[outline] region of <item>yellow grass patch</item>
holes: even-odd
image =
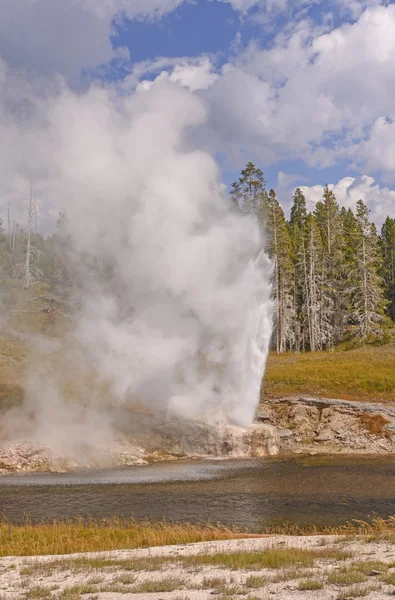
[[[239,538],[249,536],[234,532],[224,527],[216,527],[185,524],[173,524],[162,522],[153,524],[145,522],[139,523],[133,520],[124,520],[114,518],[106,520],[85,522],[81,519],[67,522],[57,522],[50,524],[41,524],[35,525],[27,523],[22,525],[0,524],[0,556],[20,556],[51,555],[138,548]]]
[[[279,397],[297,394],[354,400],[395,402],[395,345],[393,344],[377,347],[365,347],[349,351],[337,350],[330,352],[304,353],[287,353],[282,355],[270,354],[263,389],[262,401],[266,397]]]

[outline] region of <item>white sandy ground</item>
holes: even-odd
[[[275,598],[286,600],[307,598],[311,600],[346,598],[348,589],[352,592],[352,586],[333,585],[326,582],[327,576],[332,572],[355,563],[378,561],[388,564],[395,563],[395,545],[383,540],[370,542],[362,538],[349,539],[332,536],[291,537],[279,536],[152,548],[132,551],[128,550],[63,556],[16,558],[0,558],[0,600],[6,600],[39,598],[43,588],[49,590],[50,597],[63,600],[125,600],[129,599],[140,600],[149,598],[153,600],[205,600],[217,598],[263,599]],[[276,582],[270,580],[286,573],[284,569],[265,569],[258,571],[232,570],[228,568],[177,563],[159,565],[156,570],[142,570],[138,572],[123,569],[121,565],[97,569],[88,566],[81,569],[63,562],[83,558],[105,558],[115,560],[142,558],[146,560],[147,567],[154,557],[180,558],[193,555],[223,552],[260,551],[267,548],[281,548],[288,547],[321,550],[331,548],[350,551],[353,557],[344,561],[334,560],[318,560],[314,568],[302,569],[291,580]],[[372,600],[387,599],[392,595],[395,587],[381,581],[386,569],[372,566],[371,572],[367,572],[367,581],[359,585],[360,589],[379,587],[365,596]],[[132,589],[144,582],[160,582],[169,578],[183,579],[183,584],[171,592],[134,593]],[[307,578],[324,582],[324,589],[313,591],[298,591],[298,585]],[[266,576],[267,584],[256,589],[248,587],[247,580],[251,575]],[[224,589],[208,586],[204,580],[220,578],[226,585]],[[40,564],[61,560],[61,567],[44,570],[39,568]],[[83,589],[69,589],[75,586],[88,585],[92,588],[85,594]],[[391,567],[387,573],[395,573],[395,567]],[[33,589],[39,585],[39,593]],[[23,572],[29,566],[28,573]]]

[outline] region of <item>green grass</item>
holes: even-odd
[[[389,345],[377,347],[364,347],[350,351],[338,350],[331,352],[303,353],[287,353],[282,355],[270,354],[263,388],[262,401],[267,397],[279,397],[297,394],[354,400],[395,402],[395,345],[394,341]]]

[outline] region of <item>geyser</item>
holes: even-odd
[[[217,165],[208,154],[193,149],[188,143],[188,128],[199,126],[206,116],[200,101],[190,93],[172,85],[160,83],[124,101],[121,109],[103,97],[97,111],[105,114],[105,124],[91,108],[89,96],[75,104],[70,111],[72,121],[62,135],[73,164],[60,162],[66,180],[76,186],[72,198],[81,199],[68,208],[70,233],[79,252],[111,266],[111,273],[104,285],[85,273],[84,302],[76,334],[105,380],[110,381],[114,394],[121,400],[133,398],[152,408],[163,409],[183,418],[214,421],[225,419],[244,426],[252,422],[258,398],[271,333],[270,262],[262,250],[261,234],[255,220],[231,212],[219,186]],[[94,183],[90,183],[84,160],[73,138],[73,131],[87,131],[81,147],[89,149],[90,161],[99,161]],[[85,183],[83,194],[79,191],[81,181]]]
[[[229,209],[214,159],[206,152],[196,149],[193,132],[206,120],[205,106],[198,97],[185,89],[165,81],[159,82],[126,96],[114,87],[92,87],[84,92],[73,92],[63,83],[55,90],[37,95],[25,81],[23,89],[28,98],[28,112],[23,117],[23,135],[20,114],[7,114],[6,103],[2,108],[9,141],[14,150],[8,159],[17,158],[9,167],[8,186],[12,187],[12,176],[21,190],[21,181],[34,179],[41,198],[41,224],[65,209],[69,254],[78,275],[80,300],[74,333],[83,349],[84,359],[110,388],[119,403],[136,400],[148,407],[180,418],[247,425],[252,422],[257,402],[272,330],[271,262],[262,250],[263,242],[258,225],[252,217],[239,215]],[[40,152],[25,152],[19,158],[16,148],[23,145],[31,149],[38,138],[40,142]]]

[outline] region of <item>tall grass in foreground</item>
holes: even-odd
[[[248,537],[248,535],[236,532],[221,526],[182,524],[138,522],[132,519],[128,520],[116,518],[102,520],[87,520],[79,519],[59,522],[32,524],[27,520],[23,525],[15,525],[5,522],[0,523],[0,556],[20,556],[51,555],[141,548],[155,546],[182,544]]]
[[[20,556],[53,555],[143,548],[150,547],[256,537],[274,534],[289,535],[310,535],[365,536],[368,541],[383,539],[395,543],[395,516],[386,520],[375,517],[371,522],[355,521],[341,527],[301,527],[294,525],[286,525],[266,528],[259,534],[244,533],[221,526],[184,524],[138,522],[132,519],[126,520],[115,518],[103,520],[87,520],[79,519],[59,522],[32,524],[27,520],[23,525],[13,525],[4,521],[0,523],[0,556]]]

